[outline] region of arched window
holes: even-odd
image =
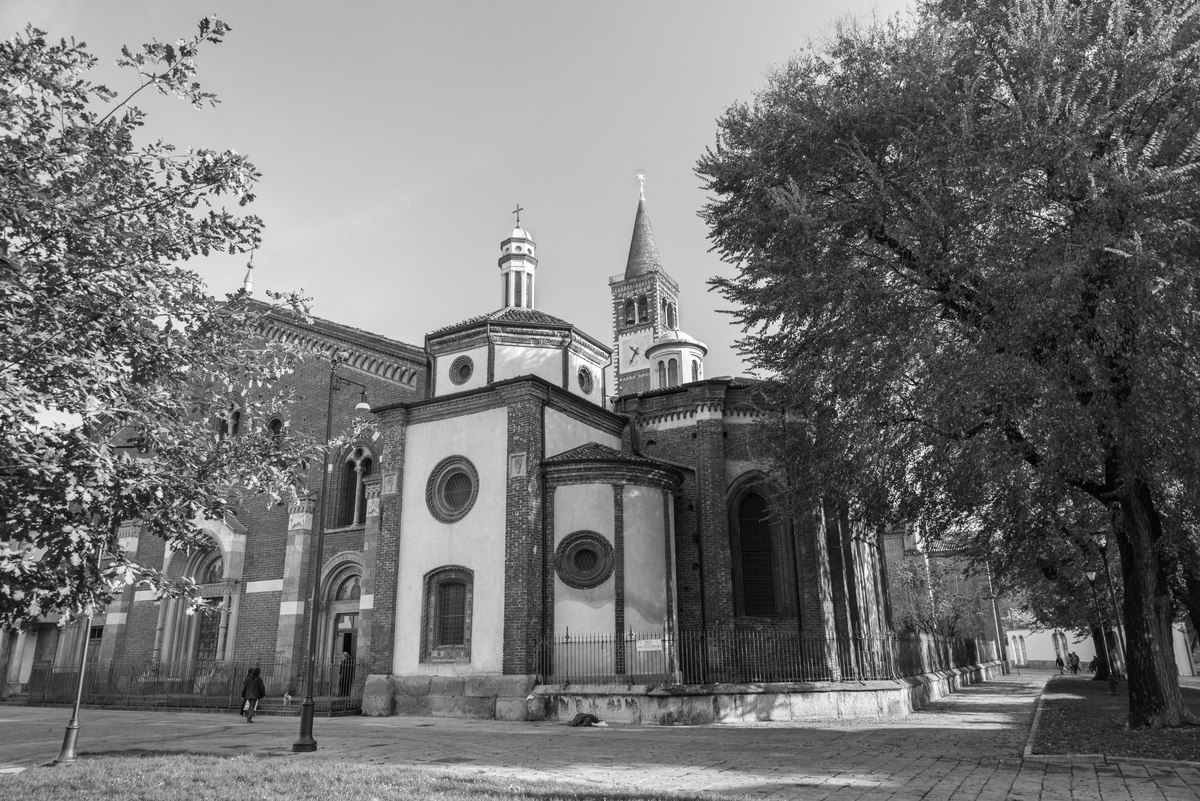
[[[241,411],[236,407],[231,405],[225,413],[219,416],[217,426],[219,439],[238,436],[240,432],[241,416]]]
[[[366,493],[365,480],[371,475],[373,464],[370,453],[361,445],[348,453],[343,461],[339,472],[340,492],[334,522],[335,527],[361,525],[365,522],[366,506]]]
[[[700,365],[698,361],[694,360],[693,359],[691,373],[691,378],[692,382],[700,381]]]
[[[514,273],[515,285],[514,305],[517,307],[523,306],[523,282],[520,273]]]
[[[284,423],[282,419],[275,417],[268,422],[267,427],[268,434],[276,447],[281,446],[284,438]]]
[[[659,361],[658,366],[658,382],[659,388],[667,387],[667,377],[665,362]]]
[[[666,304],[666,316],[667,328],[674,329],[677,327],[676,310],[675,304],[671,303]]]
[[[471,657],[473,599],[473,572],[462,566],[446,566],[432,571],[426,575],[424,585],[424,600],[422,612],[422,627],[421,662],[469,662]]]
[[[740,614],[748,616],[772,616],[776,611],[773,548],[768,504],[765,498],[755,490],[739,496],[733,518],[734,525],[733,542],[736,593],[738,597]]]
[[[635,314],[635,305],[634,300],[630,299],[625,301],[624,308],[624,324],[628,326],[634,325],[636,321]]]
[[[674,358],[670,358],[668,364],[668,386],[678,386],[680,382],[679,377],[679,365],[678,360]]]
[[[644,295],[638,298],[638,323],[644,323],[649,321],[648,300]]]
[[[177,664],[220,661],[226,658],[229,648],[229,612],[232,599],[229,588],[225,584],[225,561],[220,547],[214,542],[212,548],[188,554],[174,553],[166,573],[171,578],[189,577],[197,584],[197,594],[204,599],[207,609],[193,614],[190,605],[192,599],[184,597],[166,600],[160,604],[156,637],[152,658],[158,661]]]

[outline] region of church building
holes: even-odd
[[[371,434],[333,454],[326,499],[308,498],[282,509],[250,505],[224,520],[205,523],[213,548],[202,553],[173,552],[131,523],[121,532],[121,545],[136,558],[178,575],[194,575],[217,613],[189,616],[183,604],[136,591],[121,596],[88,632],[46,621],[38,630],[5,636],[1,656],[10,686],[25,686],[37,672],[68,668],[90,637],[97,668],[143,676],[151,664],[218,681],[225,665],[261,664],[270,695],[302,695],[311,614],[317,614],[317,664],[353,664],[341,694],[360,699],[363,714],[445,715],[521,719],[546,715],[545,688],[594,684],[650,687],[841,679],[864,677],[890,627],[883,552],[875,530],[833,506],[789,519],[761,445],[769,415],[754,380],[705,376],[706,345],[681,329],[680,289],[659,256],[644,197],[640,197],[624,271],[611,279],[612,331],[599,336],[537,309],[538,243],[520,224],[499,243],[499,307],[429,332],[420,346],[403,343],[326,320],[302,324],[274,317],[266,335],[305,342],[332,359],[309,359],[292,378],[304,399],[290,421],[265,421],[276,430],[324,431],[327,396],[334,391],[332,430],[348,431],[357,412],[335,375],[367,388]],[[318,465],[308,486],[321,486]]]

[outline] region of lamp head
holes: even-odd
[[[1097,575],[1097,571],[1091,570],[1085,572],[1085,575],[1090,584],[1094,585]]]
[[[367,412],[371,411],[371,407],[367,401],[365,395],[365,390],[361,390],[359,400],[355,407],[355,411]]]

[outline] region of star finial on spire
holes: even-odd
[[[645,200],[644,191],[644,186],[646,177],[642,172],[638,172],[636,176],[639,182],[640,186],[640,199],[644,201]]]
[[[516,215],[516,227],[519,228],[520,226],[520,212],[524,210],[518,203],[513,213]]]

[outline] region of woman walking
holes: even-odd
[[[243,711],[247,723],[252,723],[258,705],[258,701],[266,695],[264,683],[260,675],[260,670],[257,666],[250,669],[243,684],[241,696],[244,700]]]

